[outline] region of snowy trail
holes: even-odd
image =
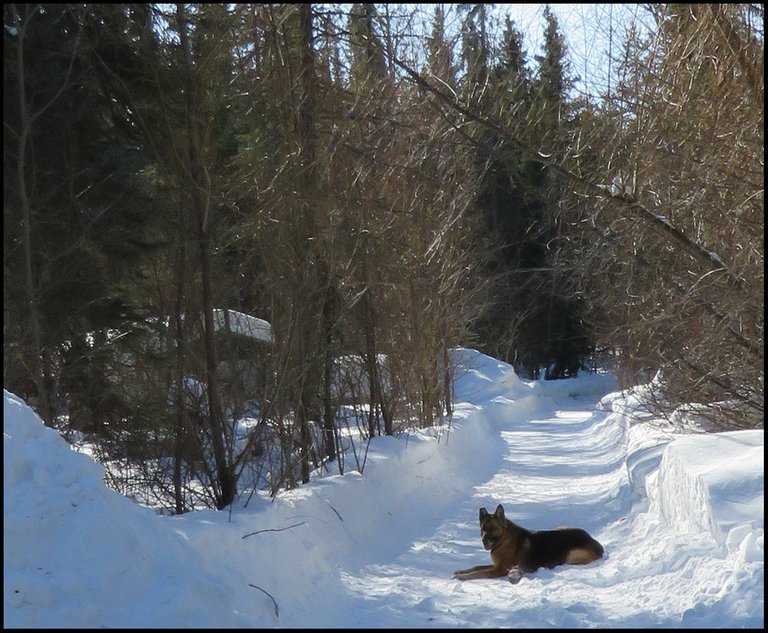
[[[598,392],[577,395],[541,384],[546,394],[514,400],[515,394],[499,395],[484,403],[479,414],[501,437],[492,475],[463,497],[459,495],[429,535],[402,543],[402,549],[395,558],[363,566],[359,571],[342,573],[342,580],[356,603],[343,627],[363,624],[386,627],[661,627],[704,626],[741,612],[744,626],[752,626],[755,595],[738,596],[739,587],[752,585],[761,591],[763,569],[746,571],[740,557],[726,556],[710,534],[680,532],[651,508],[655,483],[646,481],[646,473],[660,463],[662,444],[657,447],[658,437],[630,439],[631,430],[608,412],[596,410]],[[586,566],[565,566],[552,570],[541,569],[513,587],[503,579],[460,581],[451,579],[453,570],[490,562],[480,543],[477,515],[480,506],[492,510],[501,502],[510,518],[530,529],[549,529],[565,525],[585,528],[607,548],[603,559]],[[634,452],[635,464],[626,465],[630,440],[649,447]],[[489,452],[484,461],[494,461]]]
[[[545,401],[537,405],[539,417],[521,421],[518,402],[498,397],[484,416],[495,425],[503,442],[494,474],[453,507],[431,536],[414,541],[393,562],[368,565],[357,574],[346,574],[344,580],[351,593],[364,603],[369,614],[362,619],[383,626],[510,626],[510,613],[524,614],[525,626],[582,626],[590,622],[588,615],[595,589],[605,584],[602,578],[616,538],[606,526],[626,521],[627,497],[620,492],[629,485],[624,465],[621,429],[605,422],[609,414],[592,410],[595,403],[566,397],[568,410],[561,409],[562,404]],[[533,529],[547,529],[566,524],[585,528],[607,547],[604,560],[585,567],[561,567],[555,571],[541,570],[514,587],[503,580],[455,581],[450,576],[455,569],[491,562],[480,542],[477,516],[480,506],[492,510],[502,502],[508,516],[520,524]],[[541,618],[536,616],[538,605],[555,600],[567,605],[561,619],[552,622],[550,609],[543,609]]]

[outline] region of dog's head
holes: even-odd
[[[481,537],[484,548],[489,551],[493,549],[504,537],[506,528],[506,520],[503,507],[500,503],[493,514],[489,514],[485,508],[480,509],[479,514]]]

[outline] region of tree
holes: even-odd
[[[199,93],[198,83],[200,79],[195,73],[192,47],[189,36],[186,10],[184,4],[176,4],[176,17],[183,62],[182,70],[184,78],[186,105],[186,127],[188,160],[186,164],[192,190],[191,201],[196,215],[202,287],[202,308],[205,326],[204,330],[208,408],[212,443],[218,478],[217,484],[216,503],[218,510],[226,507],[234,500],[237,489],[237,482],[225,449],[228,439],[223,417],[216,374],[217,358],[216,354],[210,262],[210,231],[213,220],[212,215],[210,177],[203,163],[203,146],[199,127],[201,115],[198,105]]]
[[[662,372],[665,402],[657,403],[663,411],[682,403],[699,402],[704,413],[722,426],[762,426],[763,362],[763,153],[762,41],[750,28],[745,5],[666,5],[654,7],[655,28],[643,38],[638,30],[630,32],[621,69],[622,81],[602,112],[596,112],[582,132],[592,140],[594,188],[590,187],[590,207],[574,219],[572,236],[580,242],[576,258],[588,267],[591,300],[605,326],[600,337],[619,348],[626,381],[649,379],[659,368]]]
[[[534,90],[541,106],[542,128],[546,130],[556,129],[568,119],[568,94],[574,80],[570,78],[565,39],[560,30],[558,20],[551,10],[550,5],[545,5],[544,16],[546,24],[544,34],[543,54],[535,58],[538,63],[538,75],[534,86]]]
[[[545,366],[548,379],[575,374],[590,348],[567,277],[555,267],[555,254],[558,249],[558,203],[563,191],[563,180],[540,159],[542,154],[562,161],[570,119],[563,114],[569,112],[567,91],[569,84],[564,43],[554,16],[547,8],[544,54],[537,57],[539,68],[535,78],[531,78],[522,44],[522,36],[510,18],[506,19],[498,51],[486,85],[482,90],[485,99],[474,109],[499,122],[496,128],[475,119],[474,139],[479,163],[484,166],[478,203],[484,214],[493,256],[486,269],[493,282],[492,299],[478,325],[478,333],[487,351],[513,363],[517,369],[533,377]],[[535,146],[539,152],[521,151],[520,138],[529,146]],[[471,29],[464,41],[474,40]]]
[[[461,37],[461,56],[464,72],[461,84],[464,98],[469,103],[476,103],[482,110],[487,104],[487,98],[486,83],[489,77],[490,59],[490,51],[488,31],[488,16],[485,5],[481,3],[461,5],[461,9],[465,14],[462,24]]]
[[[111,114],[112,104],[90,71],[83,8],[66,6],[20,7],[6,6],[6,23],[16,25],[4,35],[6,58],[4,88],[8,97],[3,114],[7,133],[5,171],[6,239],[5,298],[9,385],[33,400],[48,425],[66,413],[81,430],[105,431],[105,422],[124,411],[127,406],[114,382],[114,368],[119,351],[109,342],[108,332],[136,321],[136,269],[154,249],[149,236],[154,227],[146,203],[146,185],[137,174],[146,159],[127,139],[114,137],[119,131]]]
[[[562,378],[576,375],[583,361],[594,349],[593,336],[584,318],[584,306],[572,275],[559,261],[564,239],[561,206],[569,186],[568,178],[560,172],[542,164],[542,177],[539,193],[543,208],[538,239],[547,269],[535,274],[540,284],[537,294],[538,312],[531,339],[540,339],[546,378]],[[578,126],[577,110],[570,94],[575,82],[571,74],[565,39],[560,30],[558,20],[547,4],[544,11],[545,23],[543,54],[535,57],[540,67],[532,88],[534,99],[534,128],[540,139],[539,151],[550,157],[554,162],[562,164],[567,160],[572,138]]]
[[[216,212],[221,212],[219,184],[232,137],[226,126],[228,110],[223,107],[231,68],[229,62],[228,13],[218,6],[188,9],[180,4],[164,15],[155,7],[124,8],[109,5],[91,8],[84,16],[95,76],[112,104],[112,118],[120,123],[120,131],[145,150],[151,161],[142,173],[152,188],[159,233],[168,248],[153,261],[142,289],[144,345],[131,350],[130,395],[143,413],[125,419],[127,429],[144,432],[144,453],[136,458],[147,469],[146,453],[164,453],[172,444],[174,507],[178,513],[194,504],[183,489],[182,480],[200,477],[214,507],[226,507],[236,495],[232,421],[224,418],[218,366],[214,317],[217,262],[211,256],[216,230],[223,225]],[[164,461],[158,460],[152,476],[162,487],[165,476]],[[190,386],[206,385],[193,399]],[[173,393],[173,416],[167,409]]]
[[[445,23],[445,12],[443,6],[439,4],[435,7],[431,36],[427,40],[428,57],[427,57],[429,73],[444,83],[453,91],[456,87],[456,73],[452,59],[451,45],[447,38]]]
[[[368,82],[377,82],[387,75],[387,67],[383,45],[374,28],[374,22],[377,12],[374,4],[366,3],[357,3],[352,6],[349,16],[350,47],[352,55],[351,69],[350,73],[352,83],[362,85]]]
[[[505,19],[505,23],[497,69],[498,83],[506,89],[510,105],[507,116],[515,116],[515,106],[521,102],[525,103],[528,99],[531,88],[530,72],[527,65],[527,54],[523,46],[523,35],[518,29],[514,21],[507,15]]]

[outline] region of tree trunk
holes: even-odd
[[[300,445],[302,483],[308,483],[310,470],[309,463],[311,448],[311,437],[309,431],[309,416],[314,398],[313,390],[318,384],[314,378],[317,363],[313,361],[313,345],[325,345],[325,336],[315,338],[312,297],[319,297],[321,284],[326,280],[320,279],[319,262],[313,261],[312,254],[319,255],[311,246],[317,239],[315,203],[316,193],[315,160],[315,60],[312,32],[312,4],[302,4],[298,6],[300,27],[300,47],[301,52],[299,73],[301,89],[298,110],[297,131],[301,158],[303,207],[309,257],[307,269],[309,286],[307,296],[300,298],[304,305],[299,314],[303,316],[298,324],[298,335],[302,341],[300,353],[303,357],[300,361],[303,368],[300,379],[299,407],[297,412],[300,430]]]
[[[26,163],[27,147],[32,129],[32,117],[26,100],[24,46],[24,37],[27,24],[22,22],[21,17],[18,13],[18,7],[13,6],[18,36],[17,49],[17,77],[18,81],[20,128],[17,164],[17,183],[22,213],[22,236],[25,261],[25,285],[31,343],[31,348],[28,355],[31,361],[32,376],[37,392],[37,411],[47,426],[52,426],[54,415],[46,374],[43,367],[40,318],[32,254],[33,250],[32,233],[33,212],[26,175]]]
[[[186,371],[185,334],[183,326],[184,300],[185,290],[184,286],[186,259],[186,236],[181,234],[181,230],[185,206],[185,197],[183,192],[180,201],[178,219],[179,242],[177,248],[177,252],[175,276],[176,290],[175,315],[176,374],[175,378],[176,386],[176,416],[174,432],[174,448],[173,481],[175,510],[178,515],[185,512],[182,485],[182,468],[184,453],[186,428],[189,420],[188,415],[184,381]]]
[[[210,427],[219,488],[216,499],[218,509],[223,509],[234,500],[236,493],[236,480],[232,466],[228,463],[225,447],[226,435],[216,377],[215,329],[214,325],[209,254],[210,200],[210,188],[202,161],[202,148],[199,131],[199,113],[191,49],[187,29],[187,21],[183,4],[177,4],[177,14],[180,42],[183,52],[185,68],[186,115],[189,146],[189,169],[192,181],[193,201],[197,218],[199,253],[202,283],[203,312],[205,329],[204,338]]]
[[[337,458],[339,450],[332,403],[332,393],[333,363],[332,352],[334,311],[333,307],[334,297],[330,292],[335,292],[335,288],[329,287],[324,300],[322,319],[322,327],[324,335],[323,372],[322,398],[323,402],[323,426],[325,457],[329,462]],[[338,460],[339,474],[343,474],[343,468],[342,459]]]

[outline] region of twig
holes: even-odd
[[[328,502],[327,502],[329,506],[334,512],[340,520],[340,521],[344,522],[343,518],[341,516],[337,510]]]
[[[277,603],[273,596],[268,592],[262,588],[253,584],[249,583],[250,587],[257,589],[261,591],[269,597],[272,601],[275,609],[276,617],[280,618],[279,617],[279,608]]]
[[[266,532],[278,532],[287,530],[305,524],[305,521],[297,524],[292,525],[282,528],[272,528],[259,530],[251,533],[246,534],[241,538],[243,539],[256,534]]]

